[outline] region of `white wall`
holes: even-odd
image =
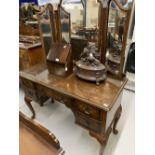
[[[73,23],[76,23],[79,27],[82,23],[83,25],[83,12],[81,15],[81,11],[83,11],[83,7],[82,4],[67,4],[63,5],[63,6],[68,13],[69,11],[71,18],[71,27],[73,27]]]
[[[98,17],[99,3],[95,0],[87,0],[87,7],[86,12],[87,10],[86,15],[86,27],[91,27],[91,28],[97,25],[98,25]]]
[[[38,4],[40,5],[44,5],[48,3],[59,3],[60,0],[38,0]]]

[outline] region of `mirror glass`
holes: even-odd
[[[63,0],[62,6],[64,7],[66,11],[70,13],[71,17],[71,32],[72,36],[80,36],[86,38],[84,39],[88,39],[89,42],[97,42],[98,24],[99,7],[100,5],[97,0]]]
[[[99,13],[100,3],[96,0],[87,0],[86,5],[86,27],[79,33],[83,33],[86,38],[88,41],[89,42],[97,43],[98,41],[98,31],[99,23],[98,18],[99,20]]]
[[[108,64],[109,70],[113,72],[114,71],[116,75],[119,71],[119,66],[121,59],[120,55],[121,55],[123,44],[124,38],[125,26],[127,19],[127,12],[124,11],[119,9],[117,5],[114,1],[111,1],[109,5],[109,12],[108,23],[107,40],[107,52]]]
[[[71,42],[70,41],[70,14],[67,12],[61,7],[60,10],[60,19],[61,31],[62,37],[61,35],[62,39],[62,42],[67,43]]]
[[[86,11],[86,27],[89,28],[97,28],[98,26],[98,22],[99,8],[100,5],[98,1],[96,0],[87,0]]]
[[[125,23],[127,15],[127,13],[123,11],[120,10],[117,6],[114,1],[111,1],[109,10],[108,25],[108,31],[107,33],[108,37],[108,41],[107,45],[108,49],[109,50],[114,52],[115,51],[119,52],[117,53],[119,54],[122,48],[123,39],[123,35],[125,27]],[[117,50],[116,49],[117,47]]]
[[[124,8],[129,9],[131,7],[132,3],[133,0],[118,0]]]
[[[71,34],[76,34],[76,32],[77,30],[82,28],[85,27],[84,22],[84,8],[83,4],[81,0],[63,0],[63,1],[62,5],[65,10],[70,13],[71,23]]]
[[[46,54],[47,56],[47,52],[48,53],[51,46],[52,40],[53,40],[52,33],[52,29],[50,17],[51,19],[52,15],[53,14],[51,14],[49,9],[47,8],[43,13],[38,15],[39,24],[40,28],[40,34],[42,39],[42,43]],[[44,7],[43,8],[44,10]]]

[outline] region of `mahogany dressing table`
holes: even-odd
[[[106,81],[102,83],[98,86],[94,83],[92,83],[78,79],[73,73],[67,77],[62,77],[54,75],[49,74],[46,65],[37,65],[25,70],[20,72],[20,78],[22,82],[25,92],[25,99],[26,103],[32,112],[33,114],[32,118],[35,118],[35,112],[31,104],[31,101],[34,100],[39,102],[42,107],[44,103],[48,98],[52,98],[52,102],[55,100],[59,101],[64,104],[71,109],[74,114],[75,118],[75,123],[83,127],[88,130],[90,135],[97,139],[100,144],[101,144],[100,155],[104,154],[103,153],[104,147],[108,139],[111,132],[117,134],[116,126],[121,115],[122,110],[121,103],[123,88],[127,81],[125,78],[121,80],[112,79],[108,77]]]
[[[99,28],[97,45],[99,50],[101,53],[100,60],[101,58],[101,63],[105,64],[107,68],[110,66],[107,62],[112,62],[111,68],[115,71],[115,66],[119,68],[119,74],[114,76],[111,72],[113,78],[108,77],[104,82],[97,86],[95,83],[88,82],[80,79],[76,77],[73,73],[66,77],[61,77],[57,75],[49,74],[46,64],[38,65],[34,66],[20,72],[20,78],[24,88],[25,92],[25,102],[32,112],[33,113],[32,118],[35,118],[35,112],[31,104],[31,101],[34,100],[38,102],[42,107],[45,101],[50,98],[52,103],[55,99],[56,100],[64,104],[71,109],[75,117],[75,123],[88,130],[90,135],[98,140],[101,145],[99,155],[103,155],[104,148],[106,144],[111,133],[117,134],[118,132],[116,128],[119,119],[121,115],[122,110],[121,101],[124,87],[127,81],[126,77],[123,77],[122,70],[124,63],[124,53],[126,45],[127,35],[130,16],[131,8],[127,9],[122,6],[118,0],[98,0],[99,4],[99,15],[98,26]],[[52,27],[51,31],[47,32],[53,36],[50,38],[51,42],[61,42],[64,34],[61,28],[61,18],[56,18],[52,18],[50,27]],[[117,45],[121,44],[121,48],[117,54],[120,59],[119,65],[114,61],[107,56],[107,54],[111,54],[108,49],[114,49],[115,42]],[[48,17],[49,21],[54,14],[59,15],[60,11],[66,15],[70,18],[70,16],[61,6],[62,0],[60,0],[57,11],[53,11],[52,5],[48,5],[45,9],[44,13],[46,13],[46,8],[49,9],[51,16]],[[113,11],[116,12],[115,15],[119,15],[120,20],[125,21],[122,27],[125,34],[120,34],[116,31],[117,25],[116,20],[117,22],[118,17],[113,16]],[[73,56],[75,61],[79,51],[73,47]],[[49,49],[45,50],[44,43],[44,35],[42,35],[42,43],[46,54]],[[43,12],[39,16],[40,26],[42,20]],[[111,6],[112,2],[117,6],[115,9]],[[70,38],[70,30],[68,33],[68,38]],[[107,34],[109,34],[110,38],[107,38]],[[72,47],[74,43],[71,39]],[[110,28],[111,23],[114,27]],[[110,44],[107,47],[107,41]],[[111,17],[116,17],[114,18],[111,21]],[[115,52],[113,56],[117,56]],[[55,19],[56,19],[55,25],[54,23]],[[112,43],[110,42],[111,37]],[[74,55],[76,51],[78,52]],[[68,23],[70,24],[70,20]]]

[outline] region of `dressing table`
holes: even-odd
[[[67,107],[71,109],[75,117],[75,123],[88,130],[89,134],[97,140],[101,144],[99,155],[103,155],[104,148],[106,144],[111,133],[117,134],[118,132],[116,128],[118,122],[121,115],[122,110],[121,101],[124,87],[127,81],[127,79],[123,76],[121,68],[123,67],[124,63],[124,51],[129,20],[130,12],[125,21],[126,30],[124,26],[123,29],[126,33],[120,37],[124,40],[121,44],[123,48],[119,49],[116,53],[115,48],[114,43],[116,43],[117,47],[119,42],[117,33],[115,33],[116,27],[115,19],[110,23],[109,21],[111,13],[110,12],[113,2],[122,11],[129,12],[121,6],[118,0],[98,0],[99,4],[99,16],[98,25],[99,29],[98,34],[98,38],[96,44],[98,48],[98,53],[100,53],[100,59],[101,63],[105,65],[108,71],[112,76],[107,75],[107,79],[99,85],[77,78],[75,74],[73,73],[65,77],[60,76],[49,73],[46,63],[41,64],[33,66],[27,69],[20,72],[20,77],[25,93],[25,102],[33,114],[31,118],[35,118],[36,114],[30,102],[34,100],[42,106],[47,99],[51,98],[51,104],[56,100],[63,104]],[[74,44],[74,40],[70,40],[70,30],[63,32],[62,26],[60,13],[64,13],[68,19],[70,19],[70,15],[59,5],[58,10],[55,11],[51,5],[48,5],[43,12],[38,15],[40,25],[40,29],[43,48],[46,55],[51,47],[52,43],[64,41],[68,43]],[[81,51],[75,46],[72,50],[73,54],[73,60],[77,60],[78,56]],[[108,68],[111,67],[113,71],[117,71],[115,68],[116,64],[119,69],[119,75],[112,74]],[[121,59],[118,66],[115,57],[116,54]],[[109,56],[107,56],[107,52],[110,56],[110,53],[111,49],[114,54],[112,53],[114,57],[113,59]],[[48,31],[45,32],[45,29],[43,29],[43,25],[46,25]],[[109,28],[111,24],[115,27]],[[70,27],[70,20],[69,23],[68,27]],[[85,42],[87,45],[87,40]],[[60,2],[61,5],[62,0]],[[84,44],[81,48],[83,48]]]
[[[103,153],[103,149],[106,143],[111,132],[113,131],[114,134],[117,134],[116,126],[119,119],[121,115],[122,110],[121,103],[123,89],[125,84],[126,84],[127,80],[126,78],[119,80],[109,78],[98,86],[94,83],[87,82],[79,79],[73,73],[67,77],[62,77],[55,75],[49,74],[46,65],[38,65],[30,68],[24,71],[20,71],[20,78],[22,82],[25,92],[26,97],[25,98],[26,103],[32,112],[33,113],[32,118],[35,118],[35,112],[31,104],[31,100],[35,100],[43,106],[43,104],[48,98],[52,98],[52,102],[56,100],[64,104],[71,109],[75,117],[75,123],[83,127],[89,131],[89,134],[97,139],[101,145],[100,155],[104,154]]]

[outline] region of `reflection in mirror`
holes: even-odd
[[[99,5],[100,5],[97,0],[87,0],[86,13],[86,27],[89,28],[97,28],[98,26],[98,21],[99,9]]]
[[[84,6],[82,4],[81,0],[63,0],[63,4],[62,2],[63,9],[64,7],[66,11],[70,13],[71,21],[71,32],[72,34],[76,34],[76,32],[79,28],[80,29],[84,27]]]
[[[82,35],[86,37],[85,38],[89,41],[87,42],[92,42],[97,43],[98,41],[98,29],[99,25],[98,27],[99,22],[98,24],[99,12],[99,7],[100,5],[97,0],[87,0],[86,2],[86,6],[84,11],[86,12],[86,26],[81,29],[77,32],[78,35]]]
[[[67,43],[71,42],[70,41],[70,14],[67,12],[61,7],[60,8],[60,18],[61,32],[62,42]]]
[[[121,50],[123,39],[124,25],[125,27],[126,14],[127,16],[126,12],[121,11],[115,4],[115,8],[114,6],[115,2],[112,1],[110,4],[109,14],[108,23],[108,45],[107,47],[111,48],[115,47],[115,45],[119,46],[120,50]]]
[[[42,43],[44,50],[44,51],[47,56],[47,52],[48,53],[51,46],[51,44],[53,40],[51,20],[52,14],[50,10],[49,11],[48,6],[43,12],[38,15],[39,24],[40,28],[40,34],[42,39]],[[43,8],[44,10],[44,7]]]
[[[124,8],[129,9],[132,5],[133,0],[118,0]]]
[[[99,7],[100,5],[97,0],[86,0],[88,1],[82,0],[63,0],[62,6],[64,7],[66,11],[70,13],[71,17],[71,33],[72,35],[76,35],[84,37],[90,42],[97,42],[98,24]]]
[[[114,1],[111,1],[109,7],[108,27],[107,36],[107,50],[108,66],[108,70],[114,73],[114,74],[118,74],[119,72],[119,65],[121,62],[121,55],[123,44],[124,39],[125,25],[127,18],[127,12],[124,11],[119,9],[117,5]]]

